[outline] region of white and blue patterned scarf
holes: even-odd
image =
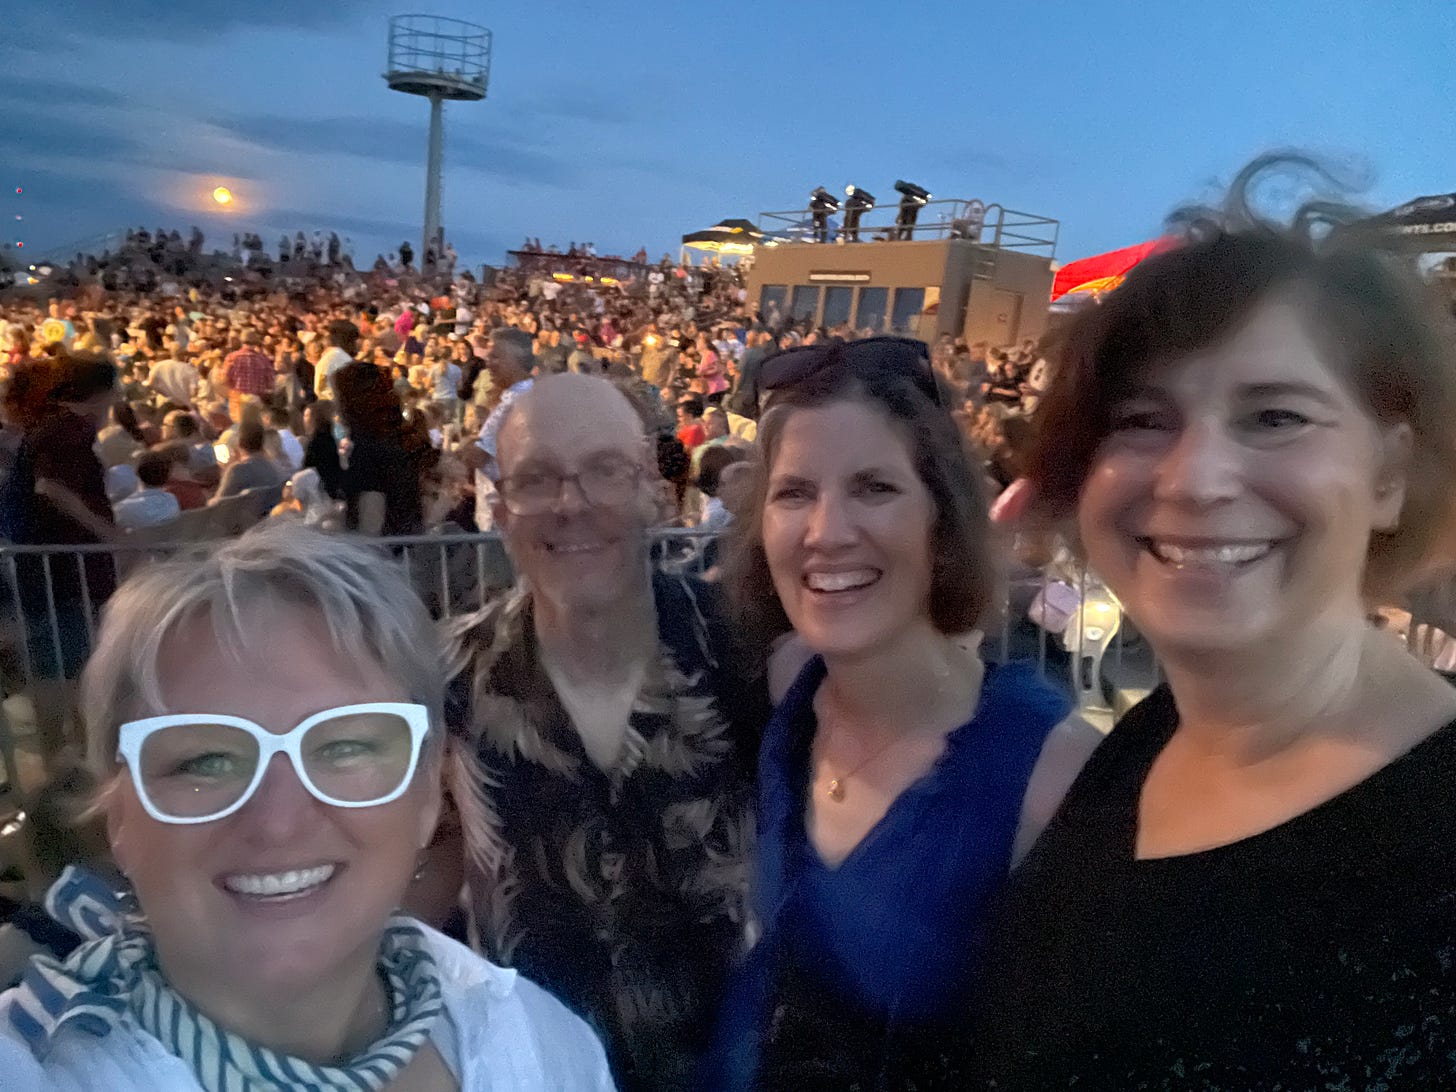
[[[43,1058],[62,1028],[104,1037],[129,1014],[169,1051],[189,1064],[205,1092],[261,1092],[265,1090],[309,1088],[333,1092],[380,1092],[411,1062],[444,1009],[435,960],[419,927],[405,918],[392,919],[383,935],[379,968],[388,985],[393,1013],[385,1036],[344,1066],[320,1066],[257,1046],[219,1027],[168,986],[158,969],[151,937],[138,918],[126,914],[115,894],[99,877],[71,866],[48,892],[45,903],[52,917],[87,940],[64,961],[36,956],[25,976],[9,1018],[37,1058]]]

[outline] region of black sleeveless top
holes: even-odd
[[[1134,708],[1093,755],[1056,817],[1006,889],[984,976],[984,993],[967,1046],[973,1053],[960,1087],[1029,1090],[1063,1089],[1380,1090],[1456,1088],[1456,723],[1447,725],[1365,781],[1293,820],[1225,847],[1178,857],[1138,861],[1134,856],[1140,793],[1150,767],[1177,727],[1176,709],[1165,687]]]

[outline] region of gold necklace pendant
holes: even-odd
[[[836,802],[842,802],[845,796],[845,788],[841,778],[834,778],[830,780],[827,789],[827,794],[830,799]]]

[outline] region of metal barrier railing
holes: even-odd
[[[982,636],[982,649],[989,660],[1031,660],[1045,679],[1065,689],[1083,715],[1103,729],[1160,680],[1159,669],[1146,643],[1129,625],[1116,600],[1095,577],[1063,560],[1059,566],[1014,569],[1007,583],[1004,600]],[[0,545],[0,702],[59,677],[74,677],[94,641],[99,588],[103,589],[152,559],[209,547],[207,542],[55,546]],[[443,619],[474,610],[515,581],[511,563],[498,533],[462,533],[381,538],[377,544],[402,566],[433,616]],[[650,540],[651,562],[656,568],[709,577],[715,561],[715,536],[698,530],[654,530]],[[1444,627],[1455,616],[1456,593],[1443,588],[1434,608],[1413,602],[1406,638],[1412,653],[1439,668],[1438,653],[1456,661]],[[15,739],[8,717],[0,707],[0,789],[15,778]],[[1431,648],[1428,631],[1441,626],[1442,648]]]
[[[0,546],[0,680],[5,696],[32,688],[38,680],[74,674],[94,641],[96,617],[107,588],[152,559],[207,547],[207,542],[53,546]],[[1049,572],[1023,569],[1008,582],[1004,609],[983,637],[983,647],[992,659],[1034,659],[1043,675],[1066,686],[1084,710],[1110,710],[1107,690],[1144,688],[1157,673],[1121,624],[1120,610],[1100,585],[1081,574],[1070,580],[1056,580]],[[380,538],[377,544],[397,559],[434,617],[447,618],[479,608],[490,596],[513,583],[514,573],[500,536],[491,532]],[[713,536],[697,530],[655,530],[649,543],[653,565],[702,576],[714,561]]]
[[[1006,208],[996,203],[986,205],[976,201],[943,198],[932,200],[920,208],[918,222],[907,231],[910,239],[933,239],[962,238],[994,249],[1023,251],[1050,259],[1054,257],[1059,235],[1059,221],[1048,217]],[[772,241],[812,242],[815,236],[811,209],[805,208],[759,213],[759,226]],[[897,223],[898,203],[898,198],[866,211],[859,222],[859,237],[868,241],[877,235],[899,238],[902,229]],[[843,209],[835,212],[837,226],[832,238],[837,239],[845,234]]]
[[[0,545],[0,680],[7,695],[54,671],[54,665],[75,659],[72,644],[80,640],[88,650],[95,637],[95,625],[105,588],[119,582],[136,567],[155,559],[208,548],[207,540],[79,545]],[[379,538],[376,543],[404,567],[413,585],[435,617],[447,617],[480,607],[491,593],[511,585],[514,573],[498,533],[462,533]],[[653,564],[699,575],[707,569],[712,535],[693,530],[654,531],[650,545]]]
[[[35,730],[40,757],[47,762],[66,739],[68,721],[72,722],[73,682],[94,643],[97,617],[106,595],[135,568],[174,554],[204,550],[213,545],[208,540],[55,546],[43,545],[0,545],[0,820],[24,794],[8,791],[18,787],[16,710],[23,707]],[[446,618],[478,608],[495,592],[506,588],[515,580],[510,561],[498,534],[449,534],[383,538],[375,541],[405,572],[435,618]],[[711,534],[688,530],[654,533],[650,545],[654,565],[701,576],[709,566]],[[19,707],[9,703],[17,695],[28,700]]]

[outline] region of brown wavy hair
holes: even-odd
[[[931,534],[932,577],[927,610],[934,625],[943,633],[958,634],[982,625],[1000,599],[1001,555],[991,529],[980,474],[949,412],[932,402],[909,376],[886,369],[842,364],[825,368],[793,386],[774,391],[756,434],[762,458],[755,461],[746,509],[731,525],[726,537],[722,570],[724,591],[751,644],[764,648],[793,628],[776,595],[763,543],[762,522],[768,483],[787,422],[796,411],[846,401],[859,402],[884,414],[909,446],[912,464],[931,496],[935,513]]]
[[[1075,318],[1060,336],[1052,357],[1053,374],[1035,415],[1035,436],[1025,473],[1038,485],[1040,513],[1053,521],[1071,517],[1101,444],[1109,433],[1111,408],[1142,375],[1228,338],[1262,304],[1278,293],[1295,301],[1325,356],[1373,418],[1385,425],[1406,422],[1414,436],[1403,509],[1396,529],[1372,533],[1364,584],[1370,597],[1388,596],[1419,575],[1451,528],[1456,509],[1456,331],[1449,315],[1407,262],[1377,249],[1358,209],[1324,198],[1307,201],[1283,224],[1262,215],[1255,209],[1254,190],[1271,175],[1301,175],[1333,187],[1336,179],[1322,164],[1301,155],[1271,154],[1248,164],[1233,183],[1222,209],[1181,209],[1169,222],[1181,237],[1179,244],[1140,263],[1119,288]]]

